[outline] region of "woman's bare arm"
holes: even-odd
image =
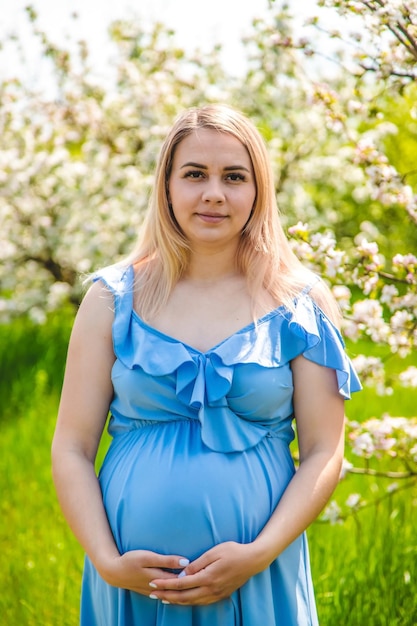
[[[95,471],[94,464],[99,443],[106,421],[113,392],[111,380],[111,370],[115,360],[112,342],[113,300],[109,292],[99,282],[91,287],[80,307],[71,336],[57,423],[52,446],[53,477],[60,505],[71,529],[103,578],[112,585],[132,589],[140,593],[148,593],[148,582],[156,577],[173,577],[159,568],[177,568],[180,557],[159,555],[145,550],[137,550],[120,555],[112,535],[103,504],[101,491]]]

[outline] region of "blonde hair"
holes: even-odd
[[[171,213],[168,192],[168,186],[175,150],[182,140],[197,129],[211,129],[230,134],[241,142],[248,152],[252,164],[256,188],[256,197],[251,215],[242,232],[236,258],[236,269],[247,278],[248,288],[254,304],[254,312],[262,299],[262,293],[266,290],[276,302],[292,308],[294,299],[306,284],[315,280],[314,275],[302,265],[291,249],[280,222],[270,161],[264,141],[254,124],[239,111],[224,105],[208,105],[200,108],[192,108],[185,111],[176,119],[161,148],[156,168],[154,189],[150,201],[149,208],[137,244],[123,264],[134,264],[138,269],[136,282],[140,289],[139,312],[144,319],[152,317],[166,302],[174,286],[187,270],[190,256],[190,246]],[[333,319],[338,317],[336,304],[327,288],[321,280],[314,289],[315,295]]]

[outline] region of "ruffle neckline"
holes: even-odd
[[[139,367],[151,376],[165,376],[176,374],[176,393],[180,402],[196,410],[201,426],[202,441],[212,450],[222,452],[242,451],[252,447],[269,433],[267,426],[244,420],[233,412],[228,406],[227,395],[232,385],[234,366],[244,364],[256,364],[264,368],[282,367],[300,354],[318,364],[336,370],[339,392],[344,399],[350,398],[350,393],[361,388],[358,378],[344,350],[344,342],[338,330],[306,292],[299,295],[291,312],[281,305],[258,320],[237,331],[206,352],[201,352],[168,335],[161,332],[144,322],[133,308],[134,271],[132,265],[125,269],[114,265],[101,271],[94,276],[94,280],[102,280],[115,296],[115,316],[113,326],[113,340],[116,357],[125,367],[132,369]]]

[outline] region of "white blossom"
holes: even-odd
[[[332,524],[341,523],[342,519],[341,515],[342,511],[336,501],[332,500],[325,509],[322,515],[322,519],[325,521],[329,521]]]
[[[356,509],[361,501],[361,495],[357,493],[354,493],[350,494],[346,501],[346,506],[347,506],[352,509]]]
[[[417,366],[411,366],[399,374],[399,379],[402,385],[406,387],[413,387],[417,388]]]
[[[352,449],[353,453],[359,456],[367,456],[372,455],[375,451],[375,447],[373,439],[369,433],[362,433],[353,439],[352,445]]]

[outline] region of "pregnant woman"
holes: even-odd
[[[343,454],[344,400],[360,387],[337,330],[338,310],[325,284],[297,261],[280,225],[270,164],[259,132],[245,116],[227,106],[213,105],[185,111],[175,122],[161,149],[150,207],[135,250],[127,259],[97,272],[79,310],[72,333],[53,448],[53,475],[63,512],[86,553],[81,600],[81,626],[312,626],[318,624],[304,531],[323,509],[338,481]],[[113,439],[97,478],[94,467],[98,444],[110,412],[109,431]],[[300,461],[296,472],[289,448],[296,423]]]

